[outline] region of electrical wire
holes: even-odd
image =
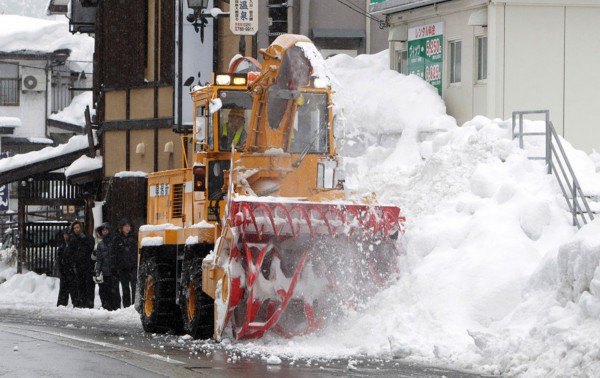
[[[1,64],[14,65],[25,68],[35,69],[42,70],[46,71],[46,67],[30,66],[32,65],[23,64],[18,62],[0,61]],[[90,63],[94,63],[91,61],[75,61],[67,60],[67,62],[75,62]],[[87,72],[86,70],[85,74],[87,75],[91,75],[94,73],[92,72]],[[54,67],[56,66],[51,66]]]
[[[362,10],[362,8],[355,4],[350,2],[347,0],[337,0],[338,2],[339,3],[347,7],[353,11],[358,13],[378,23],[380,29],[383,29],[389,26],[385,20],[382,20]]]

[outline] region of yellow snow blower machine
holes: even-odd
[[[397,273],[397,242],[404,220],[398,207],[378,205],[373,197],[361,202],[346,200],[334,147],[331,90],[324,63],[318,51],[308,38],[298,35],[282,35],[261,52],[264,58],[260,72],[214,74],[212,83],[191,89],[195,107],[192,162],[180,169],[151,173],[148,178],[148,224],[141,227],[139,232],[138,309],[144,329],[149,332],[184,332],[196,338],[258,338],[268,331],[287,336],[300,335],[315,331],[327,323],[335,311],[346,306],[355,306],[363,299],[384,288]]]

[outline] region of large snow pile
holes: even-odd
[[[336,106],[345,108],[337,111],[337,133],[348,138],[341,150],[345,153],[346,179],[349,193],[376,192],[380,202],[398,205],[407,217],[407,231],[399,242],[402,273],[395,285],[371,298],[363,311],[349,312],[334,325],[316,334],[289,340],[270,335],[261,340],[235,343],[235,349],[282,358],[394,358],[511,376],[594,376],[600,369],[600,219],[578,230],[571,225],[571,217],[555,179],[547,174],[542,161],[527,159],[531,154],[539,154],[540,141],[529,141],[522,151],[511,138],[511,125],[506,121],[479,116],[459,127],[445,112],[444,104],[432,88],[416,77],[402,75],[386,69],[388,56],[383,53],[354,59],[340,55],[327,61],[328,68],[335,76]],[[56,285],[50,295],[46,288],[53,283],[46,277],[37,278],[31,274],[13,276],[0,287],[0,304],[5,307],[25,305],[38,292],[56,298]],[[586,191],[595,192],[600,188],[596,167],[600,159],[593,153],[591,157],[562,141],[577,172],[584,172]],[[536,122],[526,122],[527,130],[537,130],[541,126]],[[121,321],[134,323],[135,313],[127,314]],[[47,300],[40,305],[53,312],[52,301]],[[25,294],[11,295],[20,290],[26,290]]]
[[[26,271],[22,274],[16,274],[16,268],[5,263],[7,254],[7,250],[0,250],[0,307],[3,311],[19,313],[25,311],[33,315],[52,315],[65,318],[86,320],[92,323],[101,322],[120,324],[129,324],[135,326],[139,325],[139,316],[133,306],[115,311],[100,310],[100,301],[97,288],[96,287],[95,309],[73,308],[71,304],[67,307],[56,307],[59,287],[59,279]]]
[[[436,90],[418,77],[401,75],[387,68],[388,50],[374,55],[360,55],[356,59],[342,53],[326,60],[328,71],[333,73],[332,84],[335,91],[334,98],[336,106],[336,133],[343,154],[354,156],[363,155],[366,149],[378,141],[395,140],[404,130],[406,135],[414,135],[417,129],[423,133],[445,130],[456,125],[455,120],[447,115],[443,100],[438,96]],[[377,156],[381,151],[372,149],[366,152]],[[404,154],[412,155],[414,151],[403,150]],[[417,146],[404,146],[412,148]]]
[[[482,372],[524,376],[559,375],[565,376],[590,375],[599,370],[598,338],[600,331],[598,298],[600,273],[595,230],[600,224],[599,220],[577,232],[573,226],[558,184],[540,161],[527,159],[529,155],[539,156],[544,141],[527,139],[525,151],[511,140],[511,122],[479,116],[459,127],[445,112],[444,104],[432,88],[416,77],[401,75],[386,68],[388,56],[384,53],[373,56],[337,56],[327,61],[328,67],[335,75],[336,105],[344,108],[338,114],[337,133],[351,140],[344,146],[347,190],[355,193],[376,192],[380,202],[398,205],[407,217],[407,231],[401,242],[403,253],[400,259],[403,275],[395,285],[371,299],[366,311],[350,313],[334,327],[319,334],[284,342],[276,338],[247,343],[245,349],[295,357],[346,357],[360,355],[376,358],[387,357],[466,368]],[[595,193],[600,187],[593,160],[563,140],[567,153],[587,193]],[[525,122],[526,131],[540,131],[540,122]]]

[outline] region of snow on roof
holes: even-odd
[[[103,161],[102,156],[97,156],[93,158],[84,155],[72,163],[65,171],[65,176],[68,177],[82,173],[103,168]]]
[[[44,161],[48,159],[66,154],[75,151],[84,149],[89,146],[87,136],[83,135],[72,136],[67,143],[54,147],[47,147],[37,151],[30,152],[23,154],[18,154],[8,158],[0,159],[0,172],[4,172],[26,166],[32,163],[37,162]],[[95,143],[97,143],[96,137],[94,139]]]
[[[120,177],[118,178],[127,177],[147,177],[148,173],[141,171],[122,171],[117,173],[116,173],[114,177]]]
[[[27,137],[28,142],[34,144],[51,144],[54,142],[53,140],[48,138],[32,137]]]
[[[0,127],[18,127],[22,125],[20,119],[15,117],[12,117],[0,116]]]
[[[65,21],[54,21],[14,15],[0,15],[0,52],[11,52],[30,51],[50,53],[60,49],[69,49],[71,52],[69,58],[71,62],[71,69],[75,71],[82,71],[91,72],[94,47],[94,39],[87,35],[83,34],[71,34],[69,31],[69,24]]]
[[[69,105],[61,111],[55,114],[53,114],[49,117],[50,119],[67,123],[80,126],[85,127],[85,119],[84,110],[86,107],[86,105],[90,107],[90,111],[93,112],[92,108],[93,102],[93,98],[92,93],[90,90],[89,92],[85,92],[74,97]]]

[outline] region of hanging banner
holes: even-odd
[[[0,211],[5,211],[9,210],[9,196],[8,185],[4,184],[6,185],[0,185]],[[0,153],[0,159],[9,157],[7,153]]]
[[[259,0],[230,0],[230,28],[233,34],[240,35],[253,35],[257,33],[258,29],[258,4]]]
[[[437,89],[439,95],[442,95],[443,48],[443,22],[411,28],[408,31],[408,73],[418,75]]]

